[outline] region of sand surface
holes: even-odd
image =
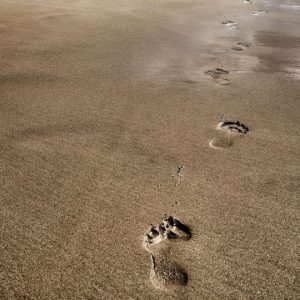
[[[299,1],[257,1],[252,5],[236,0],[168,0],[152,1],[130,0],[43,1],[0,0],[0,299],[273,299],[299,299],[300,290],[299,273],[299,195],[300,171],[299,167],[300,23]],[[175,292],[156,289],[149,280],[151,262],[149,255],[142,246],[143,236],[149,225],[160,221],[164,213],[172,214],[188,225],[192,232],[191,240],[172,245],[172,258],[186,270],[189,278],[188,285]],[[238,120],[249,127],[249,132],[220,149],[209,148],[209,141],[226,133],[215,130],[223,112],[229,120]],[[221,68],[230,72],[214,78],[204,71]],[[181,177],[177,175],[178,164],[185,165]],[[238,42],[248,42],[250,47],[240,46]],[[221,24],[229,20],[237,24]]]

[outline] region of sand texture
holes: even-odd
[[[300,103],[300,6],[297,0],[259,0],[255,1],[225,0],[98,0],[0,0],[0,299],[52,300],[67,299],[151,299],[178,300],[225,299],[299,299],[300,245],[299,183],[300,179]],[[187,240],[181,238],[181,231],[171,222],[172,229],[159,244],[164,249],[155,254],[145,249],[143,239],[151,224],[159,224],[165,214],[171,215],[189,228],[192,237]],[[172,283],[177,289],[168,288]]]

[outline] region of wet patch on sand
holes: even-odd
[[[165,290],[178,288],[187,284],[188,282],[188,276],[185,270],[175,262],[171,260],[170,253],[171,248],[170,241],[176,239],[186,240],[190,239],[191,235],[189,228],[178,220],[171,216],[165,215],[161,223],[157,226],[152,225],[144,237],[144,241],[143,246],[151,255],[152,266],[150,274],[150,279],[155,288]]]
[[[221,131],[221,134],[217,137],[211,140],[210,139],[209,146],[212,148],[216,149],[220,149],[227,148],[233,145],[235,139],[239,137],[248,133],[249,129],[247,126],[238,121],[229,121],[226,120],[222,121],[217,125],[216,130]]]
[[[300,44],[300,38],[299,36],[287,35],[287,34],[270,31],[260,31],[256,32],[255,37],[258,46],[264,46],[278,48],[292,49],[294,48],[298,49]]]
[[[257,67],[257,71],[266,73],[268,74],[281,73],[292,80],[299,80],[300,68],[300,61],[296,56],[290,55],[290,56],[282,54],[273,55],[265,54],[260,54],[258,56],[260,63]]]

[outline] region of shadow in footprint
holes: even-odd
[[[170,255],[171,246],[170,245],[170,240],[177,239],[187,240],[191,237],[191,233],[188,227],[176,219],[171,216],[165,216],[160,225],[156,226],[152,226],[144,237],[144,248],[151,254],[152,266],[150,274],[150,278],[154,286],[159,289],[175,289],[188,283],[188,276],[185,270],[175,262],[171,260]]]
[[[220,122],[217,126],[216,130],[222,131],[221,132],[221,134],[209,142],[209,146],[215,149],[220,149],[227,148],[233,145],[235,139],[245,134],[249,131],[249,128],[245,125],[238,121],[225,121],[227,120]]]

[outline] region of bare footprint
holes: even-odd
[[[242,0],[242,3],[250,4],[254,4],[254,1],[252,0]]]
[[[238,121],[228,121],[224,120],[226,121],[221,121],[217,126],[216,130],[222,131],[221,132],[221,134],[209,142],[209,146],[215,149],[220,149],[227,148],[233,145],[235,139],[245,134],[249,131],[249,128],[245,125]]]
[[[230,84],[229,83],[229,79],[225,78],[224,77],[224,76],[229,74],[229,71],[225,70],[221,68],[214,68],[216,69],[211,69],[204,72],[207,75],[211,76],[217,84],[224,85]]]
[[[175,289],[188,283],[188,276],[185,270],[170,258],[170,240],[177,239],[187,240],[192,236],[187,226],[171,216],[166,215],[159,226],[151,226],[151,227],[144,237],[144,242],[143,244],[146,250],[151,254],[152,266],[150,274],[150,278],[154,286],[159,289]]]
[[[238,42],[235,47],[234,45],[231,49],[235,50],[236,51],[241,51],[245,50],[245,49],[250,47],[251,45],[251,43],[243,42]]]

